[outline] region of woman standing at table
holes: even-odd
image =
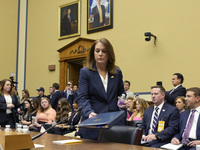
[[[10,128],[15,128],[15,124],[17,120],[16,112],[18,103],[18,99],[17,99],[16,95],[13,94],[12,89],[12,85],[10,80],[9,79],[5,79],[1,81],[0,88],[0,125],[3,127],[5,127],[5,125],[9,125],[12,127]]]
[[[87,67],[80,69],[79,89],[78,96],[77,100],[79,107],[82,107],[82,121],[95,116],[101,113],[119,111],[119,107],[117,105],[118,98],[124,91],[124,89],[121,70],[115,65],[115,56],[113,48],[110,42],[106,38],[102,38],[95,41],[92,46],[88,54],[88,62]],[[79,135],[83,138],[93,139],[97,139],[98,133],[99,133],[98,129],[79,129]]]

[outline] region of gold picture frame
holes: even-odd
[[[79,0],[70,3],[59,6],[58,13],[58,37],[59,41],[61,39],[68,38],[76,36],[80,36],[80,2]]]

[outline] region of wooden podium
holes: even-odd
[[[20,131],[20,133],[12,131],[7,132],[3,131],[0,131],[0,150],[2,149],[4,150],[8,150],[25,149],[34,148],[34,145],[31,137],[30,134],[25,133],[21,133]]]

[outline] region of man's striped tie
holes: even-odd
[[[152,128],[151,133],[153,134],[157,124],[158,120],[158,109],[160,108],[156,107],[155,109],[155,113],[154,114]]]

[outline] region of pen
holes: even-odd
[[[187,140],[190,144],[191,141],[188,139]]]

